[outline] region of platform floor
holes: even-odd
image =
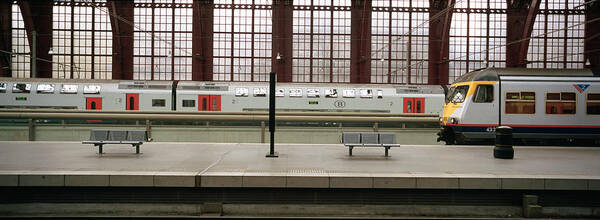
[[[135,149],[129,145],[105,145],[104,154],[99,155],[96,147],[75,142],[0,142],[0,186],[87,186],[180,187],[281,187],[304,188],[387,188],[460,189],[520,189],[543,190],[600,190],[600,148],[558,147],[515,147],[515,158],[511,160],[493,159],[493,146],[441,146],[407,145],[389,150],[391,157],[384,157],[384,148],[354,148],[352,156],[348,156],[348,149],[340,144],[276,144],[277,158],[266,158],[268,144],[186,143],[152,142],[141,146],[141,154],[135,155]]]

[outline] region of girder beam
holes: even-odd
[[[27,34],[30,50],[35,52],[37,59],[36,61],[31,63],[33,66],[35,62],[35,67],[32,66],[31,77],[50,78],[52,77],[52,56],[48,53],[52,44],[52,35],[53,1],[37,0],[20,0],[18,2],[23,18],[24,24]],[[35,32],[35,43],[36,45],[34,49],[34,30]]]
[[[585,67],[592,68],[600,68],[600,1],[596,1],[589,3],[592,0],[586,0],[586,9],[585,18],[586,24],[585,24],[584,59],[590,63]]]
[[[193,13],[192,44],[192,80],[197,81],[213,81],[213,22],[214,24],[213,11],[214,3],[210,0],[193,0]]]
[[[12,55],[11,24],[11,14],[12,1],[0,1],[0,77],[12,77],[11,64]]]
[[[448,85],[449,69],[449,65],[448,61],[449,53],[449,34],[452,18],[452,11],[455,4],[455,0],[430,0],[429,21],[430,19],[429,28],[428,69],[428,84],[433,85]]]
[[[541,0],[509,0],[507,3],[507,27],[506,40],[507,44],[506,51],[506,67],[526,67],[527,63],[526,59],[531,35],[536,16],[538,12]]]
[[[352,0],[351,9],[351,57],[350,80],[351,83],[370,83],[371,81],[371,38],[371,1],[359,0]]]
[[[273,0],[272,33],[273,38],[272,43],[272,69],[277,75],[277,82],[292,82],[292,36],[293,32],[292,28],[293,24],[293,4],[292,0]]]
[[[112,79],[118,79],[133,80],[133,63],[134,21],[134,4],[133,0],[107,0],[107,7],[110,14],[110,19],[112,31],[112,45],[113,49],[112,64]]]

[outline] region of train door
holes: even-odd
[[[200,111],[221,111],[221,96],[219,95],[198,95],[198,104],[199,102],[198,109]]]
[[[403,112],[406,113],[424,113],[425,108],[424,103],[425,105],[425,98],[404,98],[403,108]]]
[[[102,108],[102,98],[86,98],[86,110],[101,110]]]
[[[139,94],[135,93],[127,93],[126,96],[126,110],[139,110]]]

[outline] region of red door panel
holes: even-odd
[[[198,107],[198,111],[221,111],[221,96],[219,95],[198,95],[198,103],[199,103]]]
[[[403,106],[403,113],[414,113],[414,103],[415,99],[413,98],[403,98],[404,101]]]
[[[210,106],[211,106],[210,110],[213,111],[221,111],[221,96],[219,95],[211,95],[210,98]]]
[[[209,111],[210,107],[210,96],[208,95],[198,95],[198,111]]]
[[[139,110],[139,94],[127,93],[126,96],[126,110]]]
[[[89,110],[101,110],[102,108],[102,98],[86,98],[86,109]]]
[[[413,112],[416,113],[424,113],[425,107],[425,98],[414,98],[414,107]]]

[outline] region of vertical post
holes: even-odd
[[[265,122],[263,121],[261,121],[261,143],[265,143]]]
[[[33,50],[31,50],[31,54],[32,54],[30,58],[31,70],[31,76],[32,78],[36,78],[37,76],[37,62],[36,64],[37,58],[37,32],[34,30],[32,33],[32,42],[33,42],[32,46]]]
[[[33,119],[29,119],[28,122],[28,140],[31,141],[35,141],[35,120]]]
[[[269,120],[270,142],[270,149],[269,154],[266,155],[266,157],[278,157],[278,155],[274,150],[274,142],[275,126],[276,122],[275,117],[275,101],[276,81],[277,79],[275,71],[270,73],[269,100]]]
[[[371,1],[353,0],[351,2],[351,50],[350,83],[371,83],[371,16],[372,5]]]
[[[152,136],[151,133],[152,135],[151,130],[151,122],[150,120],[146,120],[146,125],[147,139],[150,140]]]

